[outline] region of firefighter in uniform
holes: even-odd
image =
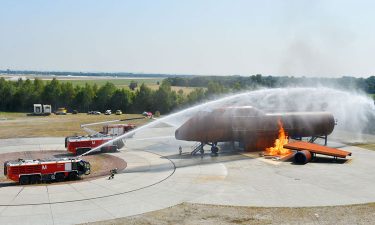
[[[114,176],[117,172],[117,168],[110,170],[110,177],[107,179],[111,180],[109,179],[114,179]]]
[[[204,152],[203,145],[200,150],[201,157],[203,160]]]

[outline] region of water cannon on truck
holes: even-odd
[[[81,128],[85,130],[89,135],[85,136],[69,136],[65,138],[65,148],[71,153],[75,155],[81,155],[101,145],[114,139],[118,136],[122,135],[136,128],[136,125],[132,124],[108,124],[110,123],[128,120],[133,120],[131,119],[122,119],[120,120],[106,121],[87,124],[82,124]],[[104,146],[97,151],[104,153],[115,152],[125,146],[125,139],[120,139]],[[88,127],[92,126],[99,125],[103,123],[102,131],[100,132],[94,130]],[[128,136],[130,137],[135,134],[133,134]],[[133,118],[136,119],[141,119],[139,118]]]

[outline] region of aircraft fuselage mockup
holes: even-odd
[[[246,151],[251,151],[264,150],[265,148],[273,146],[275,140],[278,136],[280,128],[280,122],[289,137],[315,137],[326,136],[333,132],[335,124],[334,118],[332,114],[328,112],[293,112],[271,113],[266,113],[256,108],[249,106],[243,106],[241,107],[234,107],[218,108],[211,111],[201,111],[194,115],[175,131],[175,136],[177,140],[195,141],[203,143],[212,143],[215,145],[219,142],[229,142],[238,141],[243,143]]]

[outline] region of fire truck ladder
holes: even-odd
[[[196,144],[191,147],[193,151],[192,150],[191,155],[195,155],[202,149],[203,149],[204,144],[200,142],[197,142]]]
[[[116,122],[128,121],[133,120],[143,119],[145,117],[136,117],[138,118],[133,118],[123,119],[107,121],[98,122],[86,124],[81,124],[80,127],[85,130],[88,134],[93,135],[100,135],[100,132],[94,130],[89,128],[89,126],[91,126],[103,124],[108,124]]]

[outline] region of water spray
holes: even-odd
[[[375,120],[375,109],[373,100],[364,94],[348,92],[330,88],[321,87],[319,88],[288,88],[262,89],[254,91],[250,91],[226,96],[222,98],[197,105],[169,115],[158,119],[117,137],[112,140],[101,145],[81,155],[82,156],[86,155],[114,142],[128,137],[139,131],[153,126],[156,124],[164,122],[176,127],[183,123],[192,116],[193,113],[204,110],[209,110],[214,108],[230,106],[243,106],[248,105],[256,107],[266,112],[270,112],[301,111],[299,112],[324,111],[331,112],[339,122],[335,130],[343,130],[352,132],[351,140],[346,141],[360,140],[363,133],[368,132],[370,122]]]

